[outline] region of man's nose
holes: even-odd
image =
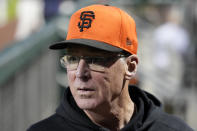
[[[88,65],[84,59],[81,59],[79,62],[76,72],[76,77],[82,79],[83,81],[87,81],[91,76],[90,74],[90,70],[88,66]]]

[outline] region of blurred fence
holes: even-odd
[[[57,29],[56,24],[50,23],[42,28],[39,32],[33,35],[29,38],[21,42],[16,43],[12,46],[1,52],[0,53],[0,131],[23,131],[27,128],[32,124],[50,115],[55,110],[59,94],[58,89],[56,83],[56,75],[58,55],[57,52],[49,52],[48,45],[55,41],[61,40],[57,33]]]

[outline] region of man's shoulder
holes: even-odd
[[[152,128],[155,128],[161,131],[166,131],[164,130],[173,131],[193,131],[184,121],[177,117],[173,115],[166,113],[161,110],[159,111],[158,111],[152,114],[152,116],[153,114],[155,118],[152,126],[154,127]]]
[[[49,117],[34,124],[30,126],[27,130],[28,131],[52,131],[59,130],[57,131],[64,129],[63,124],[64,126],[63,122],[64,124],[64,119],[60,116],[56,114],[54,114],[50,116]]]

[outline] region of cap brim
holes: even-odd
[[[57,50],[64,49],[68,47],[68,46],[75,45],[84,45],[96,48],[103,50],[109,51],[112,52],[119,52],[123,51],[122,49],[108,44],[106,43],[94,40],[84,39],[73,39],[71,40],[67,40],[55,43],[49,47],[50,49]]]

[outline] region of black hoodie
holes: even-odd
[[[129,122],[125,127],[120,130],[123,131],[192,131],[192,129],[183,122],[183,121],[176,117],[168,114],[164,112],[163,111],[161,107],[161,103],[152,95],[134,86],[130,86],[129,89],[130,96],[132,100],[135,104],[137,108],[137,110],[132,117]],[[57,107],[56,113],[48,118],[37,123],[31,126],[28,130],[29,131],[108,131],[108,129],[99,126],[93,123],[81,109],[77,106],[71,93],[69,88],[67,88],[64,94],[64,97],[62,102],[58,108]]]

